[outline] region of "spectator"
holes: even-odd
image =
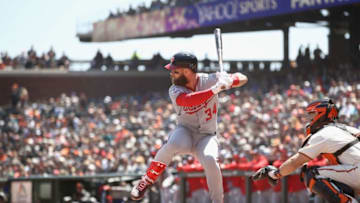
[[[47,63],[49,66],[49,67],[53,68],[56,67],[56,60],[55,56],[56,58],[56,53],[54,51],[52,46],[49,51],[47,53],[48,58]]]
[[[29,94],[27,89],[25,88],[27,87],[20,87],[19,93],[20,105],[21,108],[25,108],[27,105],[29,98]]]
[[[97,202],[96,198],[91,196],[89,192],[85,189],[83,184],[81,182],[77,182],[75,186],[75,191],[71,196],[67,196],[63,197],[63,202],[66,203],[90,203]],[[109,203],[112,202],[111,200]]]
[[[35,64],[36,66],[37,60],[37,54],[32,45],[29,51],[28,49],[27,56],[27,60],[25,64],[25,68],[30,69],[34,68]]]
[[[110,52],[107,57],[105,59],[104,64],[107,68],[107,70],[112,70],[114,67],[114,63],[113,59],[110,54]]]
[[[155,70],[161,67],[162,68],[166,63],[166,61],[161,55],[159,51],[158,53],[154,54],[152,60],[151,58],[151,62],[149,66],[150,67],[146,67],[150,70],[153,69],[155,69]]]
[[[137,66],[138,68],[139,63],[139,59],[140,59],[136,51],[135,50],[131,58],[130,65],[130,70],[136,70]]]
[[[305,49],[304,58],[303,56],[304,65],[305,67],[310,68],[311,63],[311,59],[310,48],[308,45]]]
[[[296,60],[297,66],[302,67],[304,64],[304,55],[302,51],[302,46],[300,46],[298,50],[298,54],[296,58]]]
[[[66,55],[64,51],[63,53],[59,60],[58,61],[57,65],[60,69],[64,69],[68,70],[70,65],[70,61],[68,57]]]
[[[313,53],[314,55],[314,62],[317,64],[321,64],[321,63],[323,59],[322,55],[323,53],[321,49],[320,49],[318,45],[317,47],[314,51]]]
[[[26,62],[27,58],[26,60],[25,52],[23,52],[18,56],[16,57],[17,63],[18,66],[23,67],[25,66]],[[16,68],[18,67],[13,67]]]
[[[99,70],[103,64],[103,56],[100,50],[98,50],[94,58],[91,63],[91,69]]]
[[[6,69],[5,68],[5,64],[4,64],[2,59],[0,57],[0,70]]]
[[[1,53],[1,57],[2,63],[4,63],[5,66],[11,66],[12,65],[12,61],[10,57],[6,51],[5,53]]]
[[[37,55],[35,50],[34,49],[33,44],[29,50],[28,49],[27,55],[30,57],[36,56]]]
[[[20,100],[20,89],[18,84],[17,83],[13,83],[12,87],[11,88],[11,104],[13,109],[16,109]]]

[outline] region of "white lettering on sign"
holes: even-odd
[[[273,10],[278,8],[278,4],[276,0],[250,0],[248,1],[243,1],[239,2],[239,4],[240,14],[245,15],[243,14],[255,13],[268,10]]]
[[[210,6],[196,6],[199,16],[199,23],[201,24],[208,21],[209,22],[215,20],[220,20],[229,19],[227,20],[235,19],[237,16],[237,3],[235,0],[233,1],[229,1],[225,3],[218,4]]]
[[[297,9],[307,7],[317,6],[330,4],[338,2],[345,2],[349,0],[291,0],[291,8],[293,9]]]
[[[277,9],[278,5],[277,0],[247,0],[243,1],[235,0],[208,6],[201,5],[197,5],[196,8],[199,15],[199,23],[202,24],[206,22],[210,22],[216,20],[229,20],[236,19],[240,15],[242,15],[264,11]]]

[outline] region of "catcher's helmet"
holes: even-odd
[[[311,103],[306,107],[306,112],[309,113],[317,113],[306,127],[307,129],[306,128],[307,133],[311,133],[312,134],[319,130],[320,129],[325,125],[337,119],[338,115],[338,110],[335,105],[332,101],[331,99],[325,99],[321,100],[318,100]]]
[[[166,69],[171,70],[178,68],[188,68],[192,70],[192,71],[196,73],[197,71],[197,67],[198,61],[195,55],[192,54],[187,52],[178,52],[180,53],[176,53],[171,59],[170,63],[165,66]]]

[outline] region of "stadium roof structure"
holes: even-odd
[[[299,22],[317,23],[323,26],[328,26],[332,22],[336,22],[341,30],[341,25],[349,21],[350,13],[357,11],[360,12],[360,0],[265,0],[261,1],[249,0],[216,0],[205,3],[200,3],[184,7],[175,7],[141,13],[142,14],[130,15],[107,19],[98,22],[94,22],[91,31],[84,33],[78,33],[77,35],[82,42],[100,42],[119,41],[133,39],[159,37],[165,36],[176,37],[189,37],[199,34],[208,34],[213,33],[214,28],[220,27],[224,33],[237,32],[274,30],[285,29]]]

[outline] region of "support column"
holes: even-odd
[[[288,203],[288,176],[287,176],[281,179],[282,186],[281,184],[281,203]]]
[[[350,14],[349,19],[350,17],[349,24],[349,31],[350,37],[349,42],[351,59],[354,64],[356,67],[360,65],[360,31],[359,22],[358,22],[360,18],[360,7],[357,7],[355,6],[351,8],[349,14]]]
[[[331,10],[330,12],[329,29],[330,33],[329,34],[329,59],[334,62],[337,63],[346,63],[350,61],[349,42],[349,40],[346,40],[344,36],[345,33],[348,32],[348,27],[345,20],[343,15],[343,11],[337,10]]]
[[[245,182],[246,186],[245,184],[246,194],[245,194],[246,196],[246,203],[251,203],[252,201],[252,181],[250,176],[246,176],[245,178]]]
[[[287,26],[282,29],[283,33],[283,51],[284,55],[283,60],[283,68],[289,68],[289,26]]]

